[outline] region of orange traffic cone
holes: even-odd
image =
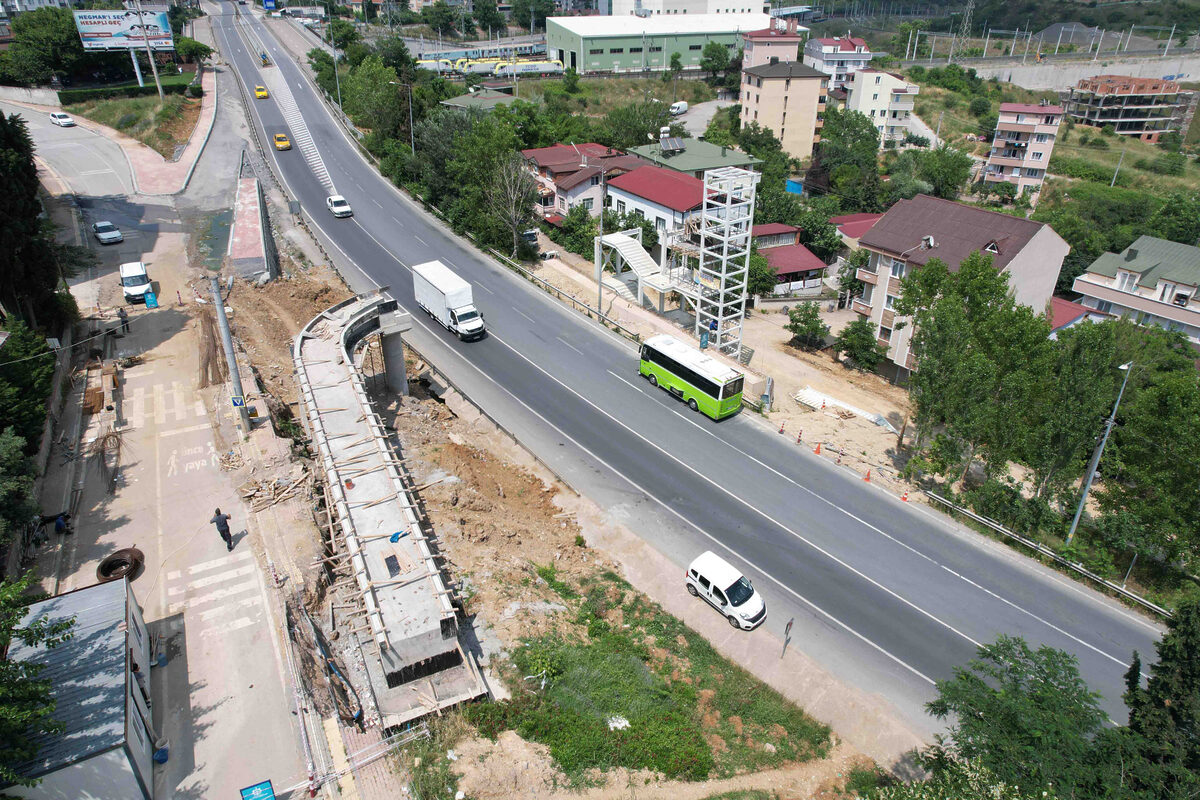
[[[814,450],[814,454],[819,455],[821,454],[821,444],[822,443],[818,442],[816,447]]]
[[[870,482],[871,478],[871,472],[869,469],[864,478],[865,483],[866,482]]]
[[[909,493],[906,489],[902,495],[901,500],[907,502],[908,500],[908,495]]]

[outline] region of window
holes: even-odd
[[[640,47],[631,47],[630,46],[629,51],[631,54],[636,53],[641,53],[643,49]]]
[[[658,216],[655,220],[655,224],[656,230],[661,231],[665,230],[666,223],[664,219]]]
[[[610,48],[608,52],[611,54],[624,54],[624,48]]]
[[[590,49],[589,51],[589,55],[599,55],[603,54],[603,49]]]
[[[721,386],[714,381],[700,375],[690,368],[683,365],[661,351],[646,347],[642,352],[644,358],[648,361],[661,367],[710,397],[719,398]]]
[[[590,185],[595,186],[599,185],[601,181],[600,176],[593,176],[590,180]]]
[[[1170,302],[1172,296],[1175,292],[1177,287],[1176,284],[1169,282],[1161,282],[1158,300],[1165,302]]]
[[[1098,301],[1095,306],[1096,310],[1105,313],[1110,313],[1112,308],[1112,303],[1109,301]]]
[[[877,84],[877,85],[881,83],[881,76],[876,76],[874,80],[875,84]]]
[[[872,98],[873,100],[877,100],[879,99],[879,95],[878,93],[874,93]]]
[[[585,198],[581,200],[581,204],[585,209],[590,210],[593,208],[594,201],[593,198]]]
[[[1047,134],[1038,133],[1040,134],[1035,134],[1034,139],[1034,143],[1045,143],[1048,139]]]
[[[690,45],[689,48],[690,51],[698,51],[702,49],[702,46],[698,44],[694,45]]]
[[[886,310],[894,310],[895,301],[899,298],[896,296],[888,293],[885,297],[885,303],[884,305]]]
[[[1039,161],[1043,159],[1043,153],[1036,151],[1032,153],[1032,159],[1035,160],[1039,160]]]
[[[905,262],[902,260],[893,258],[891,261],[890,272],[891,277],[896,278],[902,278],[904,274]]]
[[[990,253],[995,254],[999,253],[997,244],[995,241],[991,241],[984,247],[984,251]]]
[[[1138,279],[1139,276],[1135,273],[1120,271],[1117,277],[1117,288],[1119,291],[1132,292],[1136,292]]]
[[[640,219],[644,219],[645,217],[644,213],[642,209],[634,208],[632,214]]]
[[[889,328],[885,327],[881,325],[879,329],[878,338],[882,339],[890,343],[893,331]]]
[[[626,203],[623,201],[616,201],[616,209],[619,214],[624,214],[626,210]]]
[[[649,46],[649,52],[654,53],[663,52],[663,46]]]

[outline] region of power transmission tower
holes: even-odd
[[[971,25],[973,12],[975,5],[975,0],[968,0],[962,13],[961,24],[957,35],[952,38],[951,50],[948,59],[948,64],[952,62],[955,53],[957,53],[961,59],[969,44],[971,33]]]

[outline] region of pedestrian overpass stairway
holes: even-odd
[[[627,268],[634,272],[639,284],[639,290],[648,287],[659,293],[678,292],[692,298],[697,294],[699,286],[684,276],[687,270],[673,270],[665,273],[637,239],[625,233],[614,233],[603,236],[601,243],[609,252],[606,262],[613,264],[622,272]]]

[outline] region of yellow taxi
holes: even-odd
[[[290,139],[286,134],[278,133],[273,136],[273,141],[275,149],[281,151],[290,150],[292,146]]]
[[[269,97],[269,93],[266,87],[261,85],[256,85],[254,89],[254,94],[256,99],[266,99]]]

